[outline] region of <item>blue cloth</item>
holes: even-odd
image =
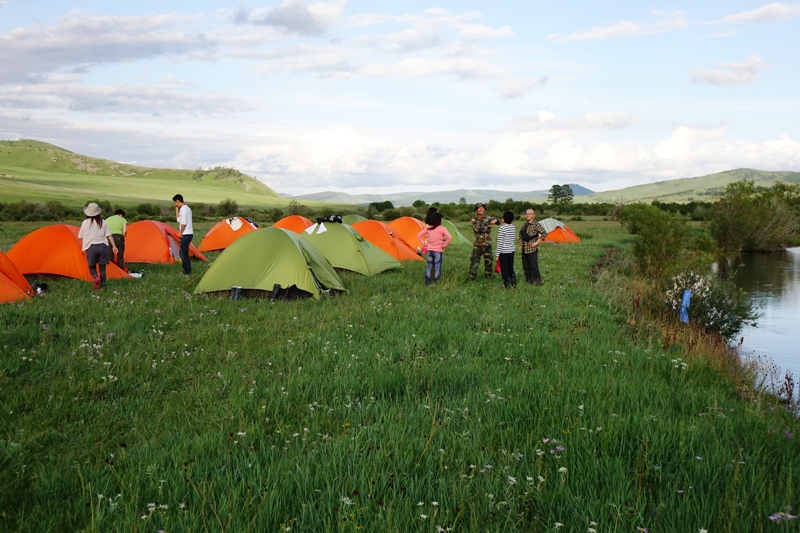
[[[690,305],[690,299],[693,291],[686,289],[683,294],[679,315],[681,323],[688,323],[689,319],[688,309]]]

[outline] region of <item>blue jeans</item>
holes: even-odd
[[[443,256],[442,252],[428,250],[426,253],[426,258],[427,264],[425,276],[426,285],[432,282],[438,282],[440,278],[441,274]]]
[[[184,274],[191,274],[191,264],[190,259],[189,248],[193,238],[193,234],[183,234],[180,238],[180,258],[182,262],[182,266]]]

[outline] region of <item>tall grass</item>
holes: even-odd
[[[0,465],[0,528],[17,531],[546,531],[699,531],[760,531],[774,528],[769,515],[797,508],[797,419],[758,396],[744,398],[722,371],[630,329],[628,317],[603,299],[588,271],[607,246],[624,246],[629,237],[612,222],[573,223],[582,243],[544,246],[539,262],[546,284],[505,291],[499,278],[467,282],[468,247],[447,249],[442,282],[426,288],[422,262],[370,278],[343,273],[348,295],[321,301],[226,300],[193,295],[178,266],[144,266],[141,280],[111,281],[105,291],[92,291],[89,284],[68,280],[48,281],[52,292],[29,303],[0,306]]]

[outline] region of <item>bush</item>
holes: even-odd
[[[712,275],[704,276],[692,271],[673,276],[671,286],[666,290],[665,301],[667,311],[678,316],[681,306],[684,290],[692,291],[688,311],[690,323],[698,325],[706,332],[730,339],[740,332],[745,325],[754,325],[759,315],[754,310],[752,304],[747,301],[744,293],[741,289],[737,289],[731,281],[720,279]]]

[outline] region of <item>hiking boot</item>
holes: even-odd
[[[101,280],[99,276],[95,276],[94,279],[94,281],[92,287],[93,290],[98,290],[101,286]]]

